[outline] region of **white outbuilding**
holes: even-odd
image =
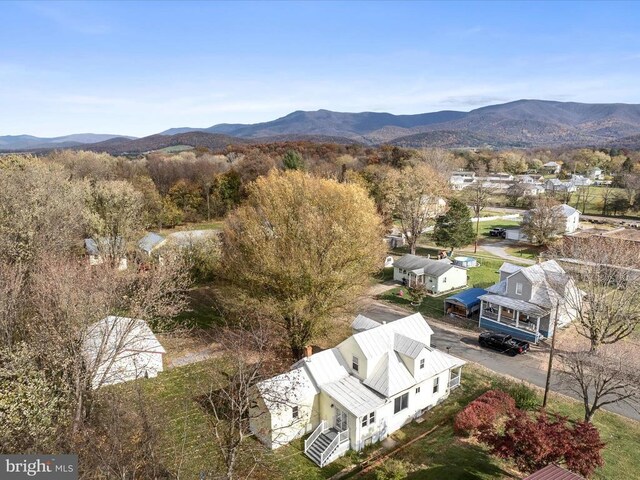
[[[163,356],[166,352],[145,321],[141,320],[117,316],[109,316],[88,327],[83,346],[87,370],[92,376],[92,384],[94,388],[120,383],[141,378],[153,378],[163,371]]]

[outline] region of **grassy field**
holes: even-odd
[[[173,228],[159,230],[161,234],[165,235],[176,232],[190,230],[220,230],[223,226],[224,220],[213,220],[211,221],[207,221],[192,223],[187,223],[179,225]]]
[[[209,478],[220,472],[222,465],[208,422],[208,415],[198,401],[209,389],[223,381],[224,363],[220,358],[162,372],[156,379],[141,380],[143,391],[153,405],[155,417],[160,430],[161,460],[173,473],[187,479],[199,478],[200,472],[206,472]],[[392,436],[401,445],[442,423],[434,432],[399,452],[394,457],[409,463],[410,479],[445,479],[449,480],[505,478],[522,478],[509,463],[492,457],[483,447],[471,441],[454,436],[452,428],[453,416],[473,399],[502,380],[483,369],[470,364],[464,368],[462,387],[454,391],[446,401],[425,414],[423,424],[410,423]],[[379,446],[370,447],[365,454],[351,453],[323,469],[317,468],[303,453],[301,439],[273,452],[265,450],[252,438],[248,438],[246,446],[251,448],[253,454],[258,453],[260,463],[253,472],[245,470],[251,464],[246,457],[240,459],[241,477],[269,480],[326,479],[348,466],[359,462]],[[639,465],[637,453],[640,448],[640,424],[606,412],[596,414],[595,423],[607,445],[604,451],[605,465],[593,478],[611,480],[636,478]],[[550,410],[579,421],[582,415],[582,406],[563,397],[551,395]],[[126,393],[131,384],[125,384],[120,387]],[[374,473],[364,475],[366,479],[374,479]]]

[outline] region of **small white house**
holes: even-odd
[[[163,356],[166,352],[144,320],[115,316],[109,316],[88,327],[83,344],[83,351],[87,369],[93,375],[92,384],[94,388],[120,383],[141,378],[151,378],[156,377],[158,373],[163,371]]]
[[[402,283],[407,286],[424,285],[431,293],[436,294],[465,287],[467,284],[467,273],[466,269],[453,264],[449,259],[435,260],[415,255],[407,254],[394,262],[394,280]]]
[[[306,357],[295,364],[290,371],[260,383],[256,390],[256,400],[250,414],[250,430],[268,447],[274,449],[295,439],[311,433],[304,443],[304,451],[315,463],[322,467],[343,455],[350,449],[358,451],[371,444],[380,441],[447,397],[452,389],[460,385],[462,365],[466,362],[429,346],[433,331],[421,315],[417,313],[387,324],[381,324],[360,315],[353,324],[354,334],[335,347]]]

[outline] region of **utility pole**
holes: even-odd
[[[543,399],[542,408],[546,408],[547,403],[548,399],[548,395],[550,388],[550,383],[552,371],[553,361],[555,350],[555,343],[556,339],[557,327],[559,312],[559,300],[556,304],[556,308],[553,326],[553,333],[549,358],[545,387],[544,395]]]

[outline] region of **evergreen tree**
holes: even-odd
[[[449,203],[449,208],[447,212],[437,218],[434,228],[433,238],[437,246],[450,247],[452,252],[454,248],[460,248],[470,244],[474,241],[475,236],[471,219],[471,214],[469,209],[462,201],[453,198]]]

